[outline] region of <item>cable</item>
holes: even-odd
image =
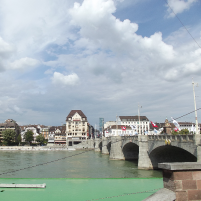
[[[146,191],[132,193],[128,193],[121,195],[107,197],[95,199],[87,200],[85,201],[89,201],[100,200],[112,198],[125,196],[137,194],[142,193],[149,193],[151,191],[159,190],[162,188],[157,188],[159,189],[154,189]]]
[[[0,173],[0,176],[6,174],[12,173],[23,170],[28,169],[35,167],[44,165],[55,162],[61,160],[62,160],[73,157],[77,155],[80,155],[89,151],[96,150],[94,149],[98,149],[100,148],[95,148],[93,149],[89,149],[84,151],[80,153],[79,153],[69,156],[58,159],[44,163],[38,164],[33,166],[29,166],[21,169],[10,171],[11,172]],[[177,118],[174,119],[178,119],[192,113],[196,111],[196,110],[193,111],[188,113]],[[118,140],[115,142],[112,143],[116,143],[123,140]],[[201,109],[201,108],[196,109],[199,110]],[[102,143],[104,141],[103,139]],[[106,146],[108,145],[103,145]]]
[[[185,26],[180,19],[176,14],[172,8],[170,6],[166,0],[164,0],[168,6],[172,11],[182,25],[186,30],[191,37],[198,46],[200,49],[201,47],[192,35]]]
[[[201,109],[201,108],[198,108],[198,109],[188,113],[177,118],[175,118],[175,120],[188,115],[192,113]],[[172,121],[172,120],[171,119],[171,121]]]
[[[23,170],[33,168],[39,166],[45,165],[51,163],[61,160],[62,160],[73,157],[73,156],[80,155],[89,151],[93,151],[91,150],[95,151],[93,150],[98,149],[100,148],[96,148],[92,149],[89,149],[84,151],[80,153],[77,153],[73,155],[65,157],[51,161],[39,164],[37,164],[33,166],[29,166],[21,169],[10,171],[11,172],[0,173],[0,176],[6,174],[17,172]],[[122,140],[118,140],[115,142],[112,143],[116,143]],[[103,139],[102,143],[104,141]],[[103,145],[106,146],[108,145]]]

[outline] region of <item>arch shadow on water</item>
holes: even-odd
[[[197,160],[197,159],[194,155],[183,149],[178,147],[172,146],[164,145],[159,147],[158,147],[152,151],[151,152],[149,155],[150,159],[154,169],[158,169],[158,163],[171,162],[196,162]]]
[[[107,145],[107,149],[110,155],[111,147],[111,143],[110,141]]]
[[[123,154],[125,158],[125,160],[138,160],[139,152],[139,146],[137,144],[130,142],[126,144],[125,144],[122,150]]]
[[[99,144],[99,148],[101,152],[102,150],[102,140]]]

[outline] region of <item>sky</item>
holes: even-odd
[[[140,106],[140,115],[146,116],[150,121],[163,123],[166,119],[177,118],[194,110],[192,78],[198,85],[195,90],[197,108],[201,108],[201,4],[200,0],[167,0],[162,1],[156,0],[62,0],[58,1],[52,0],[0,0],[0,123],[8,119],[14,119],[20,125],[30,124],[61,125],[65,123],[66,117],[71,110],[82,110],[87,117],[89,124],[98,126],[99,118],[103,117],[105,121],[114,121],[117,116],[130,116],[138,114],[138,106]],[[195,113],[189,114],[177,120],[195,122]],[[198,110],[198,121],[201,122],[201,110]]]

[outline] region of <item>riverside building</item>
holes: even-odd
[[[7,129],[10,129],[15,131],[16,132],[15,141],[20,133],[20,128],[18,124],[12,119],[6,119],[4,123],[0,123],[0,143],[3,139],[2,132]]]
[[[146,130],[148,133],[150,129],[150,125],[149,120],[146,116],[119,116],[117,124],[119,125],[123,125],[127,126],[132,125],[136,127],[136,132],[140,134],[143,134]]]
[[[68,115],[66,119],[66,142],[67,146],[73,146],[73,144],[78,144],[84,140],[88,139],[87,132],[88,125],[87,118],[84,113],[80,110],[71,110],[71,111]]]

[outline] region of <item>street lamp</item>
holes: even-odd
[[[142,108],[142,106],[138,105],[138,113],[139,125],[139,134],[141,134],[140,119],[140,108]]]
[[[196,134],[199,134],[198,127],[198,123],[197,114],[196,103],[195,94],[194,85],[196,84],[197,87],[198,85],[198,83],[194,83],[193,78],[192,79],[193,90],[194,100],[195,114],[196,128]]]

